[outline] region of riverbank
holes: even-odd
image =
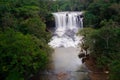
[[[89,74],[89,76],[91,80],[108,80],[109,76],[108,78],[108,71],[102,70],[97,68],[97,67],[95,63],[94,59],[89,56],[89,57],[86,61],[85,59],[85,64],[90,71]]]

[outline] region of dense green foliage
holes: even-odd
[[[46,52],[47,54],[46,50],[39,47],[40,45],[41,44],[36,44],[36,42],[40,42],[42,41],[38,40],[35,38],[29,35],[23,35],[22,33],[13,31],[14,30],[8,30],[6,31],[1,33],[0,36],[0,50],[1,48],[0,52],[1,56],[0,57],[0,71],[1,75],[5,76],[9,76],[7,78],[7,80],[10,80],[11,77],[12,79],[17,80],[21,77],[20,76],[26,75],[23,77],[26,77],[33,73],[39,72],[37,71],[40,69],[44,69],[46,64],[47,64],[48,58]],[[15,79],[14,78],[17,74],[19,77]],[[42,45],[41,45],[42,47],[47,48]],[[14,73],[16,74],[11,74]]]
[[[85,27],[92,27],[90,28],[86,28],[79,32],[81,33],[78,33],[84,36],[84,46],[88,47],[88,49],[90,52],[90,56],[92,56],[95,61],[98,68],[105,70],[109,70],[109,80],[119,80],[120,78],[118,74],[120,74],[120,62],[119,64],[120,58],[119,60],[120,54],[120,23],[119,25],[120,17],[120,1],[118,0],[93,0],[87,7],[84,17],[84,21]],[[98,29],[95,29],[96,28]]]
[[[0,0],[0,80],[28,80],[29,77],[30,79],[30,75],[33,75],[37,73],[41,70],[41,71],[47,68],[47,66],[50,54],[52,51],[52,50],[47,44],[49,41],[51,36],[49,32],[46,32],[46,24],[45,26],[46,16],[50,14],[46,11],[49,9],[45,8],[42,8],[44,7],[40,5],[46,5],[41,3],[43,2],[39,0]]]
[[[84,19],[85,23],[85,27],[92,27],[90,28],[86,28],[79,32],[81,33],[78,33],[84,36],[83,41],[84,39],[84,46],[88,47],[88,50],[90,51],[90,55],[95,61],[97,69],[98,68],[105,70],[109,70],[109,80],[119,80],[120,78],[119,76],[120,72],[119,68],[120,66],[120,62],[119,64],[120,58],[119,60],[120,54],[120,26],[119,22],[120,20],[120,2],[117,0],[96,0],[91,3],[90,3],[84,16],[85,16]],[[93,29],[93,28],[97,28],[98,29]]]
[[[109,70],[110,72],[110,80],[118,80],[120,79],[118,75],[116,75],[120,73],[119,71],[120,67],[119,59],[120,55],[120,28],[118,27],[113,27],[113,28],[109,26],[108,27],[104,27],[100,29],[96,30],[91,28],[86,28],[81,31],[80,34],[84,35],[84,45],[89,47],[88,49],[90,52],[90,54],[95,60],[97,67],[104,70]]]
[[[116,22],[117,23],[119,23],[120,17],[120,1],[118,0],[94,0],[93,2],[92,0],[92,4],[91,2],[87,7],[85,15],[85,19],[84,23],[86,27],[92,26],[93,27],[97,28],[101,27],[101,23],[104,19],[105,20],[109,21],[110,19]]]

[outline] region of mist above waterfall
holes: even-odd
[[[83,12],[56,12],[58,13],[53,13],[53,14],[55,18],[56,28],[55,26],[55,31],[51,40],[49,43],[50,46],[54,48],[57,47],[75,47],[79,44],[81,37],[80,37],[75,34],[79,31],[78,30],[83,28],[83,20],[82,22],[83,18],[81,17],[82,13]]]

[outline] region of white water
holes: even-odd
[[[82,15],[82,12],[56,12],[58,13],[53,13],[53,14],[55,18],[56,27],[55,30],[54,35],[51,40],[49,44],[50,46],[54,48],[57,47],[67,47],[65,48],[70,47],[77,47],[80,42],[80,41],[82,37],[78,36],[76,36],[76,34],[78,31],[78,30],[83,28],[83,18],[79,17]]]

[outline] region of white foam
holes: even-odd
[[[80,41],[82,37],[78,36],[76,36],[76,34],[78,31],[78,30],[83,28],[83,23],[82,20],[84,19],[79,16],[83,13],[81,12],[59,12],[57,13],[53,13],[54,17],[55,17],[56,29],[54,33],[55,34],[52,38],[50,42],[48,44],[52,47],[54,48],[59,47],[66,47],[64,48],[71,47],[77,47],[80,42]]]
[[[51,40],[48,44],[52,47],[54,48],[59,47],[66,47],[64,48],[71,47],[77,47],[78,45],[81,41],[79,41],[83,38],[79,36],[73,36],[75,37],[74,40],[72,38],[68,37],[63,37],[53,36]]]

